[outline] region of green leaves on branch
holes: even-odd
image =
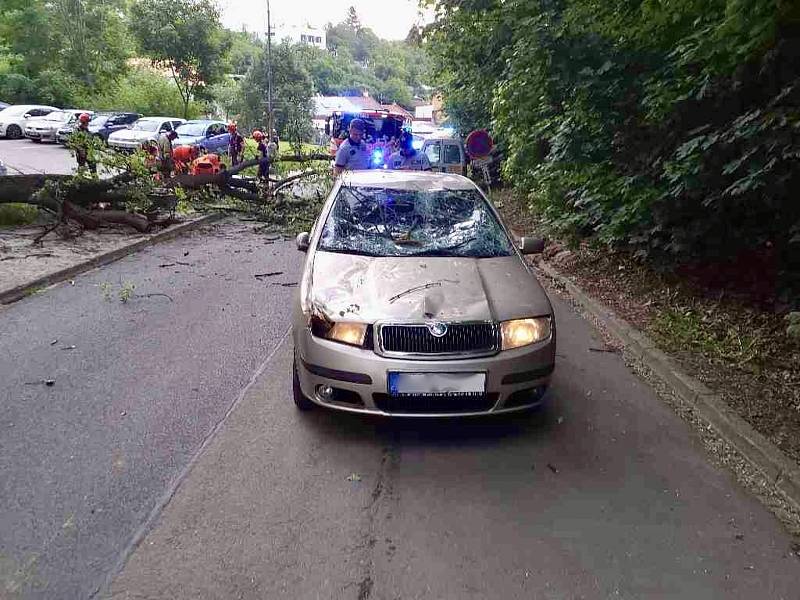
[[[531,208],[544,215],[552,227],[570,235],[594,237],[607,244],[631,246],[639,256],[684,261],[732,258],[767,249],[774,257],[784,290],[800,282],[800,204],[793,193],[800,184],[800,5],[771,0],[677,0],[671,3],[640,0],[431,0],[438,18],[424,33],[448,112],[462,131],[489,126],[506,153],[505,179],[530,195]]]

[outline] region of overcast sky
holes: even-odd
[[[380,37],[387,39],[404,39],[412,25],[419,20],[418,0],[271,0],[270,6],[274,29],[281,24],[300,25],[307,22],[314,26],[322,27],[329,22],[337,23],[344,20],[349,7],[354,6],[363,24],[371,29]],[[241,30],[244,25],[248,31],[261,32],[266,31],[266,0],[219,0],[222,11],[222,23],[230,29]]]

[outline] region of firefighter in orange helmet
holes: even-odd
[[[229,141],[228,149],[232,167],[238,164],[242,161],[244,145],[244,137],[238,132],[236,123],[231,121],[228,125]]]
[[[91,173],[96,174],[97,170],[96,162],[90,155],[90,148],[92,141],[91,133],[89,132],[88,125],[91,120],[91,115],[87,113],[81,113],[78,118],[78,125],[76,129],[70,137],[70,145],[74,150],[79,170],[88,168]]]

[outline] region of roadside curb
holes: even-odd
[[[200,227],[222,219],[225,215],[221,213],[213,213],[191,221],[180,224],[155,234],[150,237],[99,255],[67,268],[45,275],[25,284],[0,292],[0,305],[11,304],[29,295],[35,290],[49,286],[71,278],[79,274],[116,261],[149,246],[172,239]]]
[[[728,407],[723,398],[699,381],[682,371],[673,359],[657,348],[653,341],[643,333],[615,315],[611,310],[589,296],[568,278],[543,261],[536,265],[550,277],[564,286],[572,297],[621,341],[629,352],[642,362],[674,391],[680,397],[695,409],[698,415],[710,425],[724,439],[728,442],[748,461],[768,478],[773,485],[800,511],[800,468],[776,446]]]

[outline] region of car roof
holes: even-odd
[[[56,110],[61,110],[59,109],[48,105],[28,104],[18,104],[14,105],[11,105],[6,108],[14,108],[33,109],[40,108]]]
[[[163,117],[151,116],[149,117],[142,117],[138,120],[143,121],[173,121],[177,120],[181,121],[185,121],[184,119],[175,117]]]
[[[341,176],[342,185],[350,185],[358,187],[386,187],[396,189],[403,189],[423,191],[432,190],[445,190],[449,189],[462,190],[470,190],[477,189],[476,185],[469,179],[460,175],[446,173],[378,169],[359,171],[345,171]]]
[[[221,121],[209,119],[195,119],[193,120],[189,120],[184,122],[183,124],[209,124],[220,123],[225,124]]]

